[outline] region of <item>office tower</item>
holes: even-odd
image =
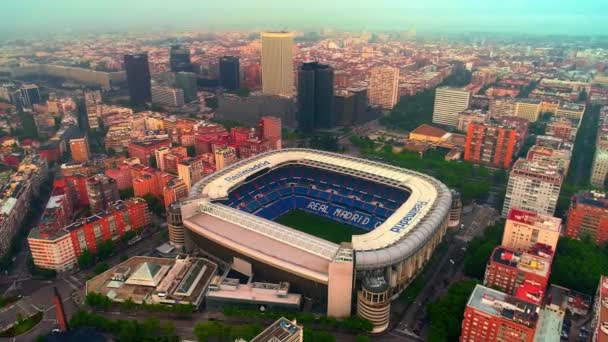
[[[127,83],[131,104],[135,106],[140,106],[151,101],[151,79],[147,53],[141,53],[137,54],[128,54],[124,56],[124,66],[126,71]]]
[[[367,89],[363,87],[359,88],[349,88],[347,89],[349,92],[354,94],[354,117],[355,123],[360,123],[364,122],[368,120],[367,116],[369,104],[368,102]]]
[[[25,84],[20,87],[19,92],[19,97],[21,106],[26,107],[31,107],[35,104],[41,103],[42,101],[39,90],[38,86],[34,84]]]
[[[527,122],[509,120],[505,121],[486,123],[470,123],[467,128],[464,158],[467,161],[492,167],[508,169],[512,163],[514,155],[520,148],[527,133]]]
[[[608,317],[608,277],[604,275],[601,275],[597,290],[595,295],[593,308],[592,319],[590,325],[592,336],[591,341],[598,342],[604,342],[608,340],[608,323],[607,325]]]
[[[559,165],[543,162],[535,162],[520,158],[515,163],[510,173],[503,207],[502,216],[506,217],[511,208],[517,208],[551,216],[553,216],[555,211],[560,190],[563,180],[563,171]]]
[[[436,89],[433,115],[432,122],[438,124],[449,126],[456,127],[458,123],[458,115],[460,113],[468,108],[470,100],[470,92],[462,88],[441,87]]]
[[[152,86],[151,91],[152,103],[160,105],[175,107],[180,107],[184,105],[184,93],[182,89],[169,87],[159,86]]]
[[[475,341],[495,342],[504,341],[510,341],[533,342],[539,316],[539,307],[510,295],[491,289],[481,285],[477,285],[470,297],[465,309],[460,341],[464,342]]]
[[[87,162],[90,158],[90,151],[89,146],[88,139],[85,134],[82,138],[70,139],[69,143],[72,159],[77,162]]]
[[[119,197],[118,188],[115,180],[103,174],[98,174],[87,179],[86,186],[90,208],[93,214],[109,209],[111,203],[120,199]]]
[[[597,129],[596,146],[593,159],[590,182],[592,186],[600,189],[604,188],[605,182],[608,175],[608,107],[603,107],[600,113],[599,124]]]
[[[216,170],[218,171],[231,164],[237,161],[237,156],[236,151],[233,147],[227,146],[226,147],[222,147],[214,149],[214,155]]]
[[[484,286],[509,294],[536,305],[540,305],[545,293],[548,283],[550,274],[553,252],[552,250],[548,256],[542,252],[537,254],[525,252],[520,252],[504,246],[498,246],[494,250],[487,265],[484,278]],[[527,289],[536,289],[528,293]],[[530,284],[538,284],[534,287]]]
[[[84,100],[88,121],[88,129],[95,129],[99,128],[99,123],[100,125],[97,107],[99,105],[102,103],[102,96],[100,90],[84,90]]]
[[[261,58],[262,66],[262,85],[263,93],[273,95],[292,96],[294,84],[293,73],[293,33],[281,31],[282,32],[265,32],[261,33],[262,54]]]
[[[194,70],[193,66],[190,60],[190,53],[188,49],[179,45],[173,45],[170,49],[170,68],[172,72],[193,72]]]
[[[328,129],[333,128],[335,124],[333,108],[334,93],[333,88],[333,68],[327,65],[320,64],[316,62],[303,63],[298,72],[298,125],[300,130],[304,132],[312,132],[315,128]]]
[[[178,174],[179,178],[183,180],[185,184],[188,192],[192,186],[202,178],[204,174],[203,169],[203,159],[199,158],[188,158],[179,162],[177,166]]]
[[[508,248],[521,252],[527,252],[536,245],[539,244],[549,246],[554,253],[556,250],[561,228],[561,219],[551,216],[536,213],[532,211],[528,211],[515,208],[509,211],[504,229],[503,237],[501,245]]]
[[[598,245],[602,245],[608,241],[608,199],[605,193],[591,191],[593,192],[583,192],[575,194],[572,198],[570,207],[568,213],[565,235],[572,238],[582,238],[586,236],[591,237]]]
[[[260,138],[267,140],[271,143],[273,149],[280,149],[282,146],[282,128],[281,119],[274,117],[266,116],[261,118],[258,125],[259,127],[259,134]]]
[[[187,103],[190,103],[197,100],[197,87],[196,74],[189,72],[177,72],[174,76],[174,81],[175,87],[181,89],[183,92],[184,101]]]
[[[399,84],[399,69],[397,68],[386,66],[379,67],[375,67],[370,70],[370,78],[368,90],[369,102],[370,104],[381,108],[390,110],[397,104],[399,92],[398,88]]]
[[[541,112],[541,100],[535,99],[519,99],[515,105],[515,109],[514,116],[518,117],[523,118],[530,122],[536,122],[538,119]]]
[[[335,112],[336,124],[340,126],[348,126],[354,124],[355,114],[354,112],[355,108],[355,95],[347,90],[339,90],[335,92],[334,99],[334,110]]]
[[[220,86],[225,89],[230,91],[235,90],[240,88],[240,73],[239,58],[234,56],[224,56],[220,58],[219,62],[220,82]]]

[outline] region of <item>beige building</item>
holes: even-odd
[[[386,109],[392,109],[397,104],[398,100],[399,70],[400,69],[388,66],[373,67],[370,72],[370,78],[368,90],[368,96],[370,104]]]
[[[591,185],[597,188],[603,188],[608,174],[608,107],[604,107],[600,115],[596,141],[596,147],[593,159],[591,177]]]
[[[203,161],[201,158],[189,158],[179,162],[177,165],[178,177],[182,179],[186,185],[189,192],[191,186],[201,179],[204,176]]]
[[[227,146],[225,147],[219,148],[214,151],[214,154],[216,170],[218,171],[227,166],[233,163],[237,160],[236,150],[233,147]]]
[[[584,104],[567,103],[560,104],[555,113],[555,117],[562,117],[574,119],[581,121],[585,111],[586,107]]]
[[[262,89],[265,94],[275,95],[292,96],[294,91],[293,50],[293,33],[281,31],[281,32],[261,32],[262,53],[261,57],[262,69]]]
[[[526,119],[530,122],[534,122],[537,121],[541,112],[541,101],[534,99],[523,99],[516,102],[514,116]]]
[[[90,152],[87,135],[81,138],[72,139],[71,138],[69,142],[71,155],[73,160],[79,162],[87,162],[90,158]]]
[[[560,233],[561,223],[561,219],[554,217],[514,208],[509,211],[505,225],[502,243],[501,245],[521,252],[528,252],[532,246],[538,243],[550,246],[555,253]]]
[[[441,87],[436,89],[433,116],[432,122],[438,124],[455,127],[458,125],[459,113],[463,112],[469,107],[470,99],[470,92],[462,88]]]
[[[553,216],[554,214],[563,180],[563,171],[561,167],[553,163],[531,161],[519,158],[514,165],[510,173],[503,207],[502,216],[505,218],[512,208],[516,208],[535,212],[546,215]]]

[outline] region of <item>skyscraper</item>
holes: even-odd
[[[263,93],[268,94],[275,95],[292,96],[294,83],[293,76],[293,34],[289,32],[280,31],[282,32],[264,32],[261,34],[262,52],[261,61],[262,59],[262,81]]]
[[[335,124],[333,105],[334,107],[334,98],[333,83],[334,71],[330,66],[321,64],[317,62],[303,63],[298,72],[298,124],[301,131],[310,132],[316,128],[329,129],[333,128]]]
[[[456,127],[458,123],[458,117],[461,112],[468,108],[470,100],[470,94],[467,90],[460,88],[441,87],[436,90],[432,122],[438,124],[449,126]]]
[[[126,72],[130,101],[132,105],[139,106],[151,101],[151,78],[149,68],[147,53],[142,53],[138,54],[129,54],[124,56],[124,64]]]
[[[240,88],[239,74],[240,74],[239,58],[234,56],[224,56],[220,58],[219,62],[220,82],[220,86],[228,90],[235,90]]]
[[[189,72],[176,72],[175,75],[175,87],[179,88],[183,91],[184,97],[184,102],[189,103],[195,101],[197,98],[197,87],[196,74]]]
[[[380,67],[371,68],[368,95],[370,104],[386,109],[392,109],[397,104],[398,98],[399,69],[387,66]]]
[[[180,45],[172,45],[170,51],[170,68],[172,72],[193,72],[193,66],[190,60],[190,53],[188,49],[183,47]]]

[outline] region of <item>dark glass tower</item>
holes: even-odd
[[[317,62],[303,63],[298,72],[298,121],[299,129],[305,132],[310,132],[316,129],[330,129],[335,126],[334,109],[334,95],[333,86],[334,70],[330,66],[321,64]]]
[[[219,62],[220,80],[220,86],[228,90],[235,90],[240,88],[239,76],[240,72],[239,59],[238,57],[230,56],[225,56],[220,58]]]
[[[151,79],[147,53],[142,53],[138,54],[129,54],[124,56],[124,65],[126,72],[129,95],[131,104],[135,106],[140,106],[151,101]]]
[[[172,72],[194,72],[193,66],[190,60],[190,54],[188,49],[183,47],[179,45],[172,45],[170,51],[170,67]]]

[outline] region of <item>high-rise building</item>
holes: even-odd
[[[282,31],[280,32],[265,32],[261,33],[262,54],[261,56],[262,66],[262,85],[263,93],[273,95],[292,96],[294,87],[293,60],[293,33]]]
[[[458,125],[458,118],[459,114],[468,108],[470,101],[470,92],[462,88],[441,87],[436,89],[432,122],[438,124],[455,127]]]
[[[347,90],[339,90],[335,92],[334,99],[334,107],[336,122],[337,125],[342,126],[348,126],[354,124],[355,120],[355,115],[354,111],[355,103],[355,95]]]
[[[528,252],[532,248],[538,244],[549,246],[554,253],[556,250],[561,228],[561,219],[556,217],[539,214],[534,212],[517,209],[511,209],[508,214],[504,229],[503,238],[501,245],[519,252]]]
[[[526,119],[530,122],[536,122],[538,119],[541,112],[541,101],[537,99],[519,99],[516,103],[514,116]]]
[[[536,255],[524,252],[519,252],[503,246],[499,246],[494,249],[486,268],[484,280],[484,286],[495,289],[517,297],[533,304],[540,305],[545,293],[549,279],[552,260],[552,252],[549,256]],[[537,283],[537,292],[532,292],[522,291],[527,287],[526,282]],[[525,295],[522,297],[517,296],[518,292]]]
[[[590,326],[592,330],[593,328],[591,341],[596,342],[604,342],[608,341],[608,276],[602,275],[600,279],[594,301],[593,314]]]
[[[265,116],[260,119],[258,126],[259,126],[259,134],[260,138],[267,140],[270,142],[273,149],[280,149],[282,146],[282,128],[281,119],[275,117]]]
[[[464,158],[467,161],[492,167],[508,169],[511,165],[514,156],[521,146],[526,135],[527,131],[527,122],[505,121],[500,122],[484,123],[470,123],[467,128],[466,143],[465,145]]]
[[[147,53],[141,53],[137,54],[128,54],[124,56],[124,64],[126,72],[128,89],[131,103],[132,105],[139,106],[151,101],[151,79],[148,61],[148,57]]]
[[[516,208],[531,211],[550,216],[554,215],[563,179],[563,171],[560,166],[552,163],[542,162],[535,162],[520,158],[515,163],[510,173],[502,212],[502,216],[506,217],[511,208]]]
[[[392,109],[397,104],[399,92],[398,90],[399,82],[399,70],[400,69],[388,66],[378,66],[380,67],[375,67],[370,70],[370,77],[368,90],[369,104],[385,109]]]
[[[181,89],[183,92],[184,102],[189,103],[197,100],[197,87],[196,74],[191,72],[176,72],[175,75],[175,87]]]
[[[98,174],[87,179],[86,183],[89,205],[92,213],[97,213],[105,210],[109,208],[112,202],[119,200],[118,188],[115,180],[103,174]]]
[[[605,193],[593,192],[583,192],[575,194],[572,198],[570,207],[568,213],[565,235],[572,238],[581,238],[585,236],[591,237],[598,245],[602,245],[608,241],[608,199]]]
[[[539,307],[535,305],[512,296],[486,287],[481,285],[477,285],[470,297],[465,309],[460,340],[461,342],[478,341],[492,342],[509,341],[533,342],[539,316]]]
[[[592,186],[600,189],[604,188],[607,176],[608,176],[608,107],[603,107],[600,114],[599,124],[597,129],[596,146],[593,159],[590,182]]]
[[[183,160],[178,163],[177,168],[179,178],[183,180],[189,192],[190,188],[204,176],[203,160],[200,158],[188,158]]]
[[[301,131],[310,132],[317,128],[325,129],[329,129],[333,128],[335,124],[333,107],[334,103],[333,78],[333,68],[327,65],[320,64],[316,62],[303,63],[298,72],[298,124]]]
[[[553,163],[559,165],[563,170],[566,176],[569,168],[572,154],[571,148],[565,145],[561,148],[553,148],[535,144],[528,151],[526,158],[527,159],[532,161]]]
[[[99,123],[100,125],[97,107],[99,105],[102,103],[102,96],[100,90],[84,90],[84,99],[88,121],[88,129],[95,129],[99,128]]]
[[[237,161],[237,154],[235,148],[228,146],[224,146],[226,147],[218,148],[214,149],[214,155],[216,170],[218,171],[231,164]]]
[[[227,90],[235,90],[240,88],[240,71],[239,58],[234,56],[222,56],[219,61],[220,83],[221,87]]]
[[[88,139],[86,135],[81,138],[70,139],[69,143],[71,155],[73,160],[79,162],[87,162],[90,158],[90,151],[89,146]]]
[[[190,60],[190,54],[189,49],[183,47],[179,45],[173,45],[170,49],[170,68],[172,72],[193,72],[194,70],[193,66]]]
[[[40,95],[39,88],[36,84],[23,84],[19,89],[19,95],[20,105],[24,107],[31,107],[35,104],[41,103],[42,99]]]
[[[152,103],[160,105],[175,107],[180,107],[184,105],[184,93],[182,89],[178,88],[159,86],[153,86],[151,89],[151,97]]]

